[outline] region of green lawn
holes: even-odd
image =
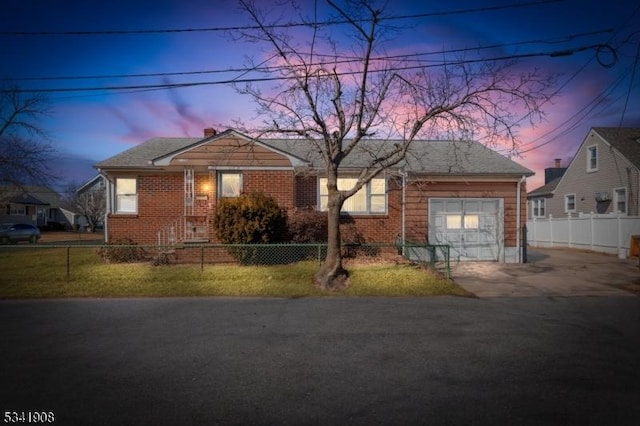
[[[348,296],[418,296],[451,295],[469,296],[467,292],[455,284],[423,268],[405,264],[359,264],[348,265],[351,275],[349,288],[342,292],[329,294],[312,286],[312,279],[318,263],[310,261],[286,265],[264,266],[207,265],[201,270],[200,265],[189,264],[154,266],[148,263],[122,264],[105,264],[92,248],[71,248],[67,259],[67,248],[47,248],[13,247],[0,249],[0,298],[110,297],[219,296],[251,296],[296,297],[337,295]]]

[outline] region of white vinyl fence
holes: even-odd
[[[546,219],[531,219],[527,221],[527,243],[533,247],[565,247],[590,250],[600,252],[616,254],[621,258],[628,257],[632,235],[640,235],[640,218],[636,216],[583,214],[578,217],[552,218]]]

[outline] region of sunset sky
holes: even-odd
[[[204,127],[228,128],[234,119],[252,119],[255,106],[223,82],[252,75],[243,75],[247,55],[265,59],[255,46],[234,40],[224,28],[249,24],[234,0],[78,0],[62,1],[40,0],[4,0],[0,19],[0,79],[17,83],[22,89],[46,91],[52,102],[53,115],[42,122],[58,152],[52,167],[68,181],[82,182],[96,173],[91,165],[155,136],[201,136]],[[492,46],[485,55],[521,57],[521,65],[559,74],[559,93],[552,104],[545,105],[546,120],[535,129],[523,126],[520,133],[523,144],[515,160],[537,173],[527,183],[529,191],[543,184],[543,168],[552,166],[555,157],[567,165],[591,127],[608,126],[640,127],[640,66],[637,62],[640,42],[640,5],[627,0],[593,1],[589,0],[541,1],[492,0],[488,1],[425,1],[389,0],[387,10],[391,16],[406,16],[394,22],[406,30],[390,42],[390,50],[405,53],[423,53]],[[328,18],[326,1],[317,0],[320,20]],[[311,17],[314,1],[302,0],[298,2]],[[199,86],[177,88],[170,85],[196,82],[207,83]],[[159,30],[153,33],[140,33],[144,30]],[[148,85],[162,86],[151,90]]]

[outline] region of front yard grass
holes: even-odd
[[[312,261],[270,266],[207,265],[201,270],[200,265],[186,264],[154,266],[149,263],[122,264],[105,264],[92,248],[70,248],[69,274],[67,278],[67,248],[43,248],[19,247],[0,250],[0,298],[118,297],[224,296],[297,297],[322,296],[399,296],[470,295],[466,291],[454,283],[426,269],[409,264],[377,263],[358,264],[350,263],[348,267],[351,273],[349,289],[339,293],[326,293],[312,286],[312,279],[318,263]]]

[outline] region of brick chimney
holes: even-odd
[[[204,129],[204,137],[206,138],[210,137],[215,136],[217,132],[216,131],[214,128],[210,127]]]
[[[565,167],[561,167],[561,158],[554,158],[554,167],[545,168],[545,184],[547,184],[553,180],[558,178],[562,176],[565,172],[567,168]]]

